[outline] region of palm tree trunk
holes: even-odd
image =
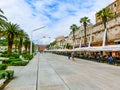
[[[15,51],[17,51],[17,45],[15,43]]]
[[[74,50],[75,40],[75,31],[73,29],[73,48]]]
[[[92,32],[91,30],[90,37],[88,48],[89,47],[91,47],[92,37]]]
[[[11,52],[12,50],[13,40],[9,40],[11,41],[8,41],[8,52]]]
[[[27,47],[27,51],[30,51],[30,44],[28,44]]]
[[[105,29],[103,39],[103,45],[101,46],[105,46],[107,43],[107,31],[106,22],[104,20],[104,27]]]
[[[11,52],[12,51],[13,39],[14,36],[11,37],[11,39],[8,35],[8,52]]]
[[[10,43],[10,41],[8,41],[8,52],[11,52]]]
[[[107,39],[106,41],[107,37],[106,39],[107,35],[106,37],[107,33],[107,28],[105,28],[103,39],[103,45],[101,46],[105,46],[107,42],[106,43]]]
[[[21,37],[20,39],[19,49],[19,53],[21,53],[22,49],[22,43],[23,39]]]
[[[105,46],[107,43],[107,26],[106,25],[107,21],[107,17],[103,17],[102,21],[103,21],[105,31],[104,32],[103,42],[103,46]]]
[[[87,24],[85,22],[84,25],[84,32],[85,36],[84,41],[85,47],[86,45],[86,28]]]
[[[27,52],[27,45],[25,45],[25,52]]]

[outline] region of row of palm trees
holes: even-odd
[[[97,17],[100,21],[101,19],[101,23],[102,22],[104,26],[104,30],[106,30],[103,32],[106,32],[106,38],[107,36],[107,28],[106,24],[108,20],[108,19],[113,18],[113,13],[111,12],[109,8],[105,8],[101,10],[97,13]],[[86,30],[87,26],[90,22],[90,19],[88,17],[84,16],[84,17],[80,19],[80,23],[82,23],[84,27],[84,43],[86,47],[86,40],[87,42],[86,34]],[[71,31],[72,29],[73,37],[73,44],[74,46],[75,38],[75,31],[79,29],[78,28],[76,24],[74,24],[70,26]],[[106,44],[107,42],[107,37],[105,42]]]
[[[84,40],[86,46],[86,28],[88,24],[89,22],[90,24],[90,19],[89,18],[85,16],[86,17],[84,17],[80,19],[80,23],[83,23],[84,29],[85,38],[84,39]],[[76,24],[74,24],[70,26],[70,29],[72,29],[73,35],[73,44],[75,40],[75,32],[78,28]]]
[[[26,53],[29,49],[30,47],[30,40],[27,33],[25,32],[23,32],[25,31],[21,29],[18,24],[13,24],[15,23],[8,22],[7,18],[4,16],[4,12],[0,9],[0,38],[3,37],[6,39],[7,39],[8,47],[8,52],[11,52],[13,48],[13,44],[14,44],[16,51],[18,48],[19,53],[21,53],[23,45],[24,45]]]

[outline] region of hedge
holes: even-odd
[[[12,57],[19,58],[19,54],[15,54],[11,53],[12,54],[2,54],[1,57]]]
[[[2,61],[3,64],[9,64],[13,61],[23,61],[19,58],[15,58],[17,59],[11,59]]]
[[[34,57],[32,55],[28,54],[23,54],[21,55],[25,58],[23,59],[30,60]]]
[[[0,70],[0,79],[12,79],[14,75],[14,71],[12,70],[5,70],[7,71],[3,70]]]
[[[0,64],[0,70],[4,70],[8,67],[7,66],[6,64]]]
[[[12,70],[6,70],[6,71],[8,74],[7,78],[8,76],[8,79],[12,79],[14,76],[14,71]]]
[[[11,64],[9,65],[16,66],[24,66],[29,62],[23,61],[13,61],[9,63]]]

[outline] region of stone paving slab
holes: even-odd
[[[77,59],[76,57],[75,62],[67,59],[67,56],[62,56],[51,54],[46,54],[44,57],[46,58],[46,62],[52,67],[61,79],[65,82],[65,84],[69,89],[70,90],[120,90],[120,67],[101,63],[79,59]],[[42,90],[44,90],[43,88]],[[46,88],[45,90],[47,90]],[[50,90],[52,90],[51,88]]]
[[[40,54],[39,53],[39,58],[36,55],[33,60],[19,73],[17,74],[16,72],[17,77],[12,81],[10,83],[4,90],[36,90],[36,86],[37,72],[38,69],[39,70],[38,77],[38,85],[37,90],[120,90],[120,67],[118,66],[114,66],[106,64],[85,60],[75,58],[75,61],[69,60],[68,61],[67,56],[63,56],[52,54],[44,53],[46,54]],[[37,65],[39,65],[39,68],[37,69]],[[39,59],[39,60],[39,64],[37,60]]]
[[[36,82],[37,74],[36,76],[37,72],[36,74],[37,70],[37,56],[35,56],[32,61],[29,62],[27,66],[24,66],[24,67],[21,72],[20,70],[20,66],[18,69],[19,71],[17,71],[17,70],[14,66],[15,72],[15,78],[2,90],[36,90]],[[13,69],[13,67],[12,67],[9,69]]]
[[[44,58],[42,62],[41,60],[40,63],[39,78],[40,78],[38,84],[39,82],[38,90],[69,90],[69,88],[64,84],[63,80],[59,77],[55,71],[51,66],[48,62],[47,64],[47,62]]]
[[[8,66],[7,70],[14,70],[14,77],[18,77],[19,76],[18,72],[19,74],[22,70],[23,72],[24,66]]]
[[[56,73],[54,70],[46,61],[42,63],[40,61],[40,68],[38,69],[38,66],[37,66],[39,62],[38,63],[38,59],[41,60],[42,57],[44,61],[45,60],[40,54],[39,57],[40,57],[39,59],[37,54],[33,59],[34,60],[30,61],[28,65],[24,67],[9,67],[9,69],[14,69],[15,71],[15,78],[2,90],[37,90],[35,89],[40,90],[68,90],[65,84],[64,83]],[[38,71],[39,69],[38,85],[38,87],[35,86],[37,86],[36,83],[37,85],[36,79],[37,81],[37,69]]]

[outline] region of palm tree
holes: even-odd
[[[74,48],[75,36],[75,32],[78,28],[76,24],[74,24],[70,26],[71,31],[72,29],[73,37],[73,50]]]
[[[107,29],[106,24],[108,20],[108,19],[113,17],[113,13],[111,12],[109,8],[105,8],[101,10],[97,13],[97,18],[101,20],[103,22],[104,28],[105,29],[103,42],[103,47],[107,42]],[[106,38],[106,41],[104,41],[105,40]]]
[[[8,19],[3,15],[4,13],[0,8],[0,25],[2,25],[5,21],[6,20]]]
[[[0,37],[4,36],[3,35],[3,30],[4,24],[7,22],[4,22],[8,19],[4,16],[4,12],[0,9]]]
[[[86,35],[86,29],[89,22],[90,24],[90,19],[88,17],[84,16],[84,17],[80,19],[80,23],[83,23],[84,29],[84,36],[85,34],[84,43],[86,47],[86,40],[87,42]]]
[[[4,33],[3,33],[6,38],[7,38],[8,42],[8,52],[11,52],[12,51],[12,47],[15,36],[18,34],[19,26],[19,25],[11,23],[10,21],[8,24],[7,22],[4,29]]]
[[[66,45],[67,50],[68,49],[72,48],[72,47],[68,42]]]
[[[23,30],[19,30],[18,33],[19,40],[19,44],[18,49],[19,49],[19,53],[21,53],[22,49],[21,51],[22,48],[23,40],[25,37],[25,32]]]
[[[25,52],[27,52],[29,48],[30,51],[30,40],[27,34],[25,34],[25,38],[24,39],[23,44],[25,48]]]

